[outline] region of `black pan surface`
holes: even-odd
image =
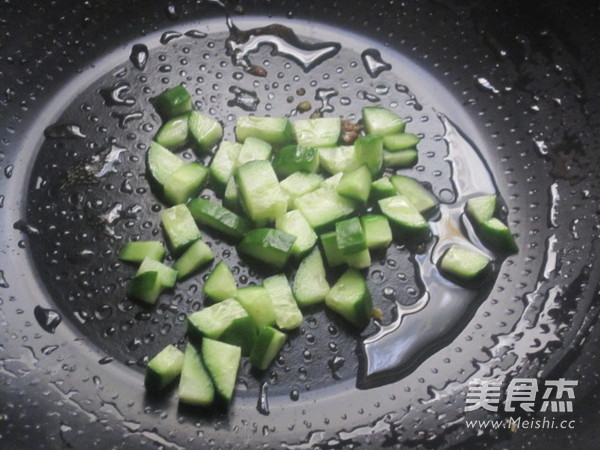
[[[259,448],[300,448],[583,447],[597,442],[598,408],[596,348],[598,342],[599,254],[599,71],[596,5],[572,7],[562,2],[378,2],[243,2],[221,6],[213,2],[85,2],[27,3],[7,1],[1,7],[0,77],[3,96],[0,100],[0,374],[0,440],[4,448]],[[161,123],[149,100],[161,90],[184,82],[199,108],[221,119],[230,138],[236,117],[249,113],[306,117],[316,110],[354,120],[364,105],[382,104],[410,119],[409,130],[422,135],[419,165],[403,172],[429,185],[450,211],[465,197],[494,184],[504,202],[507,221],[515,232],[521,252],[498,262],[492,281],[462,304],[458,301],[441,308],[440,296],[453,292],[450,285],[434,290],[420,278],[414,252],[400,245],[376,256],[366,276],[385,330],[401,318],[398,338],[409,356],[383,377],[364,380],[363,340],[378,333],[375,323],[358,336],[318,306],[309,311],[270,371],[258,375],[243,365],[231,409],[208,412],[178,408],[176,393],[159,398],[145,396],[142,371],[148,359],[168,343],[185,343],[185,315],[202,307],[202,274],[185,282],[149,309],[128,300],[124,291],[133,269],[116,262],[116,253],[129,238],[161,238],[157,213],[164,207],[151,192],[145,172],[145,149]],[[464,412],[468,382],[477,378],[498,379],[578,380],[573,412],[524,414],[523,418],[573,419],[575,428],[544,430],[468,428],[467,419],[508,419],[510,413]],[[278,23],[292,29],[307,44],[340,43],[339,51],[312,67],[265,46],[248,57],[269,72],[264,79],[245,72],[225,52],[229,29],[226,14],[241,31]],[[259,283],[268,272],[253,270],[220,235],[204,234],[216,254],[234,268],[241,284]],[[388,66],[366,68],[361,53],[375,48]],[[311,101],[312,112],[294,113],[300,101]],[[433,294],[424,308],[417,308],[428,290]],[[475,168],[475,177],[459,166],[462,161]],[[457,189],[468,180],[472,191]],[[197,156],[188,150],[182,155],[191,160]]]

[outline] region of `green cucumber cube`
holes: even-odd
[[[162,117],[167,119],[182,115],[192,110],[192,99],[190,95],[183,86],[179,85],[166,90],[153,99],[154,106]]]
[[[414,166],[418,161],[418,154],[417,150],[410,149],[408,150],[402,150],[394,152],[390,152],[385,150],[383,152],[383,163],[386,168],[393,168],[397,169],[402,168],[408,168]]]
[[[240,209],[238,188],[236,183],[234,177],[231,177],[227,183],[223,199],[223,206],[233,212],[239,212]]]
[[[185,145],[188,141],[189,130],[188,123],[188,114],[171,119],[161,126],[155,138],[157,143],[171,150],[177,149]]]
[[[189,276],[214,259],[214,256],[210,248],[206,243],[201,240],[196,240],[177,260],[173,266],[178,273],[178,279],[183,279]]]
[[[146,367],[145,382],[145,386],[148,391],[155,392],[161,391],[175,380],[180,374],[182,370],[184,357],[184,353],[172,345],[168,345],[150,360]]]
[[[273,167],[276,173],[281,177],[286,177],[298,172],[305,172],[312,173],[316,172],[319,166],[319,158],[317,150],[312,147],[306,147],[298,145],[287,145],[278,151],[273,160]]]
[[[360,221],[365,234],[367,247],[370,249],[373,248],[386,248],[392,243],[392,231],[388,220],[385,216],[371,214],[360,217]]]
[[[243,142],[249,137],[253,137],[261,139],[275,146],[281,146],[292,142],[294,134],[292,126],[288,119],[282,118],[261,117],[247,116],[243,116],[238,118],[235,130],[236,138],[239,142]]]
[[[326,279],[326,274],[321,254],[317,247],[311,253],[304,258],[301,262],[294,278],[292,289],[298,305],[302,307],[317,303],[322,302],[329,291],[330,287]]]
[[[248,137],[242,145],[236,162],[235,163],[235,168],[239,167],[248,162],[260,160],[269,160],[272,150],[272,146],[267,142],[254,137]]]
[[[250,361],[253,367],[259,370],[266,370],[285,344],[286,338],[285,334],[271,327],[265,327],[260,330],[250,355]]]
[[[188,331],[193,338],[199,339],[203,336],[213,339],[219,339],[224,332],[231,326],[233,321],[240,318],[249,317],[245,309],[234,299],[227,299],[220,302],[188,315],[187,319],[188,323]]]
[[[332,287],[325,299],[325,303],[327,307],[339,314],[352,324],[360,329],[365,328],[372,316],[373,304],[364,277],[355,269],[350,268],[346,271]]]
[[[169,244],[174,252],[178,253],[184,250],[194,242],[201,238],[201,233],[196,224],[188,208],[184,205],[177,205],[160,212],[161,223],[168,239]]]
[[[401,175],[393,175],[390,179],[391,183],[396,189],[399,194],[403,196],[413,204],[421,214],[425,213],[436,207],[439,203],[436,197],[420,183],[413,178]]]
[[[328,172],[334,175],[341,172],[346,172],[354,170],[361,165],[356,158],[355,146],[352,145],[348,146],[341,146],[329,148],[318,148],[320,166],[324,168]]]
[[[367,247],[366,237],[359,218],[353,218],[338,222],[335,224],[337,245],[341,252],[346,255],[356,253],[366,249]]]
[[[222,399],[229,403],[232,399],[241,358],[241,351],[240,347],[207,338],[203,338],[201,346],[201,350],[202,356],[205,366],[213,381],[216,391]]]
[[[467,201],[465,211],[468,217],[473,221],[475,226],[478,226],[492,219],[496,210],[497,204],[497,197],[494,193],[490,195],[485,195],[472,198]]]
[[[223,129],[221,124],[212,118],[197,111],[193,111],[189,113],[188,124],[192,138],[200,151],[209,151],[223,136]]]
[[[157,272],[158,276],[158,281],[161,286],[165,288],[170,288],[174,287],[177,279],[178,273],[176,269],[167,266],[161,262],[155,260],[150,258],[145,258],[139,267],[137,272],[135,276],[137,277],[146,272]]]
[[[148,304],[154,304],[157,300],[163,288],[157,271],[147,271],[133,277],[127,289],[127,295],[132,298]]]
[[[184,356],[178,394],[180,403],[184,403],[190,405],[207,407],[212,405],[214,401],[215,392],[213,383],[202,361],[201,355],[192,344],[187,344],[185,351]]]
[[[371,107],[365,107],[362,111],[363,122],[368,134],[374,134],[382,136],[386,136],[404,132],[406,125],[404,119],[403,119],[395,113],[382,107],[375,106]]]
[[[297,143],[301,146],[312,147],[333,147],[337,145],[341,132],[341,118],[317,118],[313,119],[296,120],[293,125]]]
[[[288,281],[285,275],[280,274],[264,279],[263,286],[267,291],[271,299],[272,303],[277,327],[286,330],[290,330],[299,327],[303,320],[303,316],[298,306],[294,297]]]
[[[249,231],[237,248],[242,253],[280,269],[285,266],[292,252],[293,246],[297,238],[296,237],[278,230],[267,228],[262,228]]]
[[[209,172],[207,168],[201,164],[197,163],[190,163],[177,170],[167,177],[164,184],[164,196],[172,205],[183,204],[200,193],[203,184]]]
[[[295,200],[294,205],[302,214],[313,229],[317,230],[331,228],[334,223],[348,216],[354,212],[356,206],[354,202],[341,196],[334,190],[322,187],[299,197]]]
[[[234,319],[220,337],[219,340],[226,343],[240,347],[242,356],[249,356],[257,336],[257,331],[253,317],[247,316]]]
[[[148,151],[147,158],[147,162],[148,170],[155,181],[161,186],[163,186],[165,182],[172,173],[185,166],[185,162],[166,148],[155,142],[152,142]]]
[[[482,281],[489,271],[491,260],[486,256],[480,252],[456,245],[454,245],[446,250],[438,262],[438,266],[441,273],[452,281],[454,281],[460,284],[471,285]]]
[[[401,234],[403,239],[413,240],[419,242],[426,240],[429,236],[430,232],[429,224],[420,213],[418,210],[406,197],[398,195],[399,196],[389,197],[378,201],[378,203],[382,212],[395,226]]]
[[[378,200],[389,197],[396,196],[397,192],[393,185],[388,177],[383,177],[373,182],[371,187],[371,191],[372,197],[376,200]]]
[[[319,188],[323,182],[323,178],[319,175],[311,173],[297,172],[292,174],[280,182],[280,187],[288,199],[288,209],[292,209],[296,198],[313,191]]]
[[[276,229],[296,237],[296,240],[293,245],[292,250],[292,255],[296,256],[300,256],[304,254],[314,247],[318,237],[301,213],[297,210],[292,210],[277,218],[275,225]]]
[[[476,231],[478,236],[486,246],[499,253],[506,254],[513,254],[518,252],[518,247],[515,239],[508,226],[496,218],[492,218],[480,225]]]
[[[261,286],[252,286],[238,289],[235,298],[244,308],[253,319],[257,329],[261,329],[265,326],[271,326],[275,325],[275,316],[272,301],[266,289]]]
[[[403,150],[414,149],[419,142],[420,142],[420,138],[416,135],[411,133],[397,133],[399,134],[387,135],[384,136],[384,148],[390,152],[395,152]]]
[[[355,150],[355,157],[359,164],[365,164],[369,169],[373,176],[378,175],[383,166],[383,138],[378,135],[366,135],[368,136],[363,136],[357,139],[354,144]]]
[[[234,297],[237,292],[237,286],[236,281],[229,267],[221,260],[215,267],[207,279],[203,288],[203,292],[215,302],[219,302]]]
[[[331,268],[347,263],[346,256],[340,250],[337,245],[336,231],[325,233],[320,236],[321,243],[327,264]]]
[[[212,178],[222,185],[226,185],[232,177],[236,163],[242,147],[242,145],[236,142],[227,141],[223,140],[220,144],[218,149],[213,158],[210,166],[210,170]]]
[[[243,237],[250,229],[250,225],[246,219],[239,216],[233,212],[213,201],[201,198],[197,198],[189,202],[187,206],[195,220],[199,223],[210,227],[228,236],[238,239]]]
[[[141,263],[146,258],[148,258],[163,262],[166,252],[162,243],[157,241],[136,241],[134,242],[129,242],[124,245],[119,254],[118,258],[123,261],[135,263]]]
[[[372,261],[370,253],[368,248],[351,254],[345,254],[346,262],[350,267],[357,269],[365,269],[371,266]]]
[[[371,171],[364,165],[353,171],[344,173],[339,183],[336,188],[337,192],[342,196],[362,203],[366,203],[369,197],[372,183]]]

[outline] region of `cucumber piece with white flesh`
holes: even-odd
[[[438,199],[420,183],[416,179],[402,175],[394,175],[389,178],[392,184],[400,195],[404,196],[407,200],[413,204],[421,214],[426,213],[436,207],[439,203]]]
[[[172,345],[168,345],[150,360],[146,367],[145,380],[145,386],[148,391],[155,392],[161,391],[174,381],[180,374],[182,370],[184,357],[184,353]]]
[[[276,219],[275,227],[276,229],[296,237],[296,241],[294,243],[291,251],[293,256],[300,256],[304,254],[314,247],[318,237],[312,228],[301,213],[297,210],[292,210],[281,216]]]
[[[337,246],[336,231],[325,233],[320,236],[321,243],[325,257],[328,267],[332,268],[341,265],[345,264],[347,262],[346,257]]]
[[[373,199],[378,200],[389,197],[396,196],[397,192],[396,190],[390,181],[389,177],[383,177],[373,182],[371,188],[371,192]]]
[[[359,138],[354,142],[355,152],[355,157],[359,164],[365,164],[368,168],[373,176],[375,176],[380,173],[383,166],[383,137],[379,135],[367,135]]]
[[[260,370],[266,370],[283,347],[285,343],[287,336],[283,333],[271,327],[265,327],[260,330],[250,355],[250,361],[253,367]]]
[[[214,119],[197,111],[191,111],[188,118],[188,125],[191,136],[197,147],[202,151],[208,151],[223,137],[223,129],[221,124]]]
[[[357,269],[365,269],[371,266],[372,261],[370,253],[368,248],[351,254],[345,254],[346,263],[351,267]]]
[[[199,223],[210,227],[228,236],[238,239],[243,237],[250,229],[250,225],[247,220],[215,202],[204,198],[197,198],[190,201],[187,206],[195,220]]]
[[[133,263],[140,263],[147,257],[161,262],[164,260],[166,252],[164,245],[160,242],[156,241],[133,241],[125,244],[121,250],[118,257],[120,260]]]
[[[442,274],[452,281],[465,285],[471,285],[482,281],[489,271],[491,260],[483,254],[467,248],[456,245],[454,245],[446,250],[438,262],[439,269]]]
[[[375,248],[386,248],[391,244],[393,237],[391,228],[388,220],[385,216],[372,214],[363,216],[359,218],[365,234],[367,247],[370,249]]]
[[[263,140],[253,137],[248,137],[241,147],[239,154],[234,166],[235,168],[239,167],[248,162],[260,160],[269,160],[272,150],[272,145]]]
[[[373,106],[363,108],[362,112],[362,116],[365,127],[368,134],[375,134],[383,136],[386,136],[404,132],[406,124],[404,120],[395,113],[382,107]]]
[[[286,330],[290,330],[299,327],[303,320],[303,316],[298,306],[294,297],[288,281],[285,275],[281,274],[264,279],[263,285],[269,294],[273,307],[277,327]]]
[[[180,85],[167,89],[153,99],[153,104],[161,116],[166,119],[169,119],[173,117],[180,116],[192,110],[192,99],[190,95],[184,87]]]
[[[153,141],[150,146],[147,156],[147,161],[148,169],[154,180],[161,186],[163,186],[165,182],[172,173],[185,166],[185,162],[166,148],[159,144]]]
[[[178,392],[179,402],[190,405],[207,407],[213,405],[215,394],[215,389],[209,374],[204,365],[200,354],[192,344],[187,344],[185,351]]]
[[[383,163],[386,168],[395,168],[393,169],[408,168],[414,166],[418,161],[418,154],[417,150],[410,149],[408,150],[403,150],[395,152],[383,151]]]
[[[335,224],[337,245],[340,251],[345,255],[357,253],[367,248],[366,237],[359,218],[356,217],[338,222]]]
[[[188,208],[184,205],[177,205],[160,212],[161,222],[171,248],[175,253],[179,253],[201,238],[201,233],[196,224]]]
[[[218,149],[214,156],[210,165],[210,170],[212,178],[222,185],[226,185],[232,177],[234,171],[235,165],[241,150],[242,144],[235,142],[227,141],[223,140],[220,144]]]
[[[206,280],[203,289],[204,294],[211,298],[213,301],[218,302],[234,297],[237,292],[237,286],[236,281],[231,271],[225,262],[221,261],[215,267],[212,272]]]
[[[293,142],[294,136],[293,128],[288,119],[282,118],[243,116],[238,118],[235,130],[236,138],[239,142],[243,142],[249,137],[256,137],[276,146],[281,146]]]
[[[150,258],[145,258],[139,267],[137,272],[135,276],[137,277],[146,272],[157,272],[158,277],[158,281],[161,286],[165,288],[170,288],[174,287],[177,280],[178,273],[176,269],[167,266],[161,262],[155,260]]]
[[[420,138],[416,135],[412,133],[397,133],[399,134],[388,135],[384,136],[384,148],[390,152],[394,152],[411,149],[414,149],[419,142],[420,142]]]
[[[249,316],[245,309],[234,299],[227,299],[223,301],[202,309],[187,316],[188,329],[188,333],[195,338],[198,339],[204,336],[209,338],[218,340],[221,336],[232,324],[235,319],[244,318]]]
[[[292,289],[297,302],[300,307],[306,306],[317,303],[322,302],[329,291],[330,287],[326,279],[326,274],[321,254],[317,247],[312,252],[303,259],[299,266],[294,279]]]
[[[472,198],[467,201],[465,209],[466,214],[473,222],[476,227],[488,221],[493,217],[497,207],[497,197],[494,193],[490,195],[484,195]]]
[[[189,130],[188,123],[188,114],[187,114],[171,119],[161,126],[155,138],[156,142],[170,150],[175,150],[185,145],[188,141]]]
[[[252,230],[248,232],[237,248],[241,253],[280,269],[284,267],[291,255],[293,246],[296,240],[295,236],[281,231],[269,228],[262,228]]]
[[[177,260],[172,267],[178,272],[178,279],[184,279],[200,269],[200,268],[215,259],[210,247],[200,239],[191,245]]]
[[[296,172],[280,182],[280,187],[288,199],[288,209],[292,209],[296,198],[313,191],[319,188],[323,182],[323,178],[319,175],[311,173]]]
[[[356,206],[354,202],[341,196],[334,190],[322,187],[316,190],[303,195],[296,199],[294,205],[302,214],[313,229],[318,230],[331,228],[334,223],[348,216],[354,212]]]
[[[148,304],[154,304],[157,300],[164,288],[160,281],[159,275],[157,271],[147,271],[133,277],[127,288],[127,295],[131,298],[141,301]]]
[[[197,196],[200,192],[204,182],[209,172],[207,168],[201,164],[197,163],[190,163],[180,168],[168,176],[165,181],[163,188],[165,198],[171,205],[184,204],[189,200]]]
[[[355,148],[352,144],[348,146],[341,146],[329,148],[318,148],[320,166],[324,168],[328,172],[334,175],[338,173],[351,171],[357,169],[361,164],[357,161]]]
[[[492,218],[479,226],[476,230],[478,236],[485,246],[499,253],[506,254],[513,254],[518,252],[518,247],[514,238],[508,226],[496,218]]]
[[[240,211],[239,196],[237,185],[233,176],[232,176],[227,183],[224,194],[223,201],[223,206],[233,212],[237,213]]]
[[[430,231],[429,224],[416,208],[406,197],[398,195],[399,196],[389,197],[378,201],[381,211],[390,221],[401,234],[403,240],[415,242],[421,242],[425,240],[429,237]]]
[[[231,401],[233,394],[241,358],[241,351],[240,347],[207,338],[203,338],[201,345],[201,352],[204,364],[213,382],[218,395],[228,403]]]
[[[241,200],[251,220],[258,224],[265,224],[276,219],[280,215],[284,214],[287,210],[288,201],[280,186],[276,175],[271,165],[268,161],[251,161],[241,166],[237,171],[235,179],[239,189]]]
[[[339,184],[344,174],[342,173],[338,173],[336,174],[331,176],[327,178],[323,181],[322,187],[326,189],[328,189],[332,191],[336,191]]]
[[[305,172],[312,173],[316,172],[319,166],[319,158],[317,150],[312,147],[308,147],[297,145],[287,145],[279,150],[276,154],[273,160],[273,168],[278,175],[283,178],[298,172]]]
[[[332,287],[325,299],[325,303],[327,307],[339,314],[352,324],[361,330],[366,327],[372,315],[373,306],[371,297],[367,287],[367,283],[359,271],[351,268],[344,273]]]
[[[261,286],[251,286],[238,289],[235,298],[238,302],[248,313],[253,319],[257,329],[259,330],[266,326],[273,326],[275,323],[275,316],[272,301],[266,289]]]
[[[344,173],[336,188],[337,192],[342,196],[365,204],[369,197],[372,183],[372,179],[370,171],[365,164],[353,171]]]
[[[341,118],[315,118],[309,119],[298,120],[293,123],[294,130],[297,143],[301,146],[312,147],[333,147],[337,145],[341,132]]]
[[[220,337],[219,340],[226,343],[240,347],[242,356],[249,356],[254,344],[257,334],[256,326],[253,317],[249,316],[234,319],[229,326]]]

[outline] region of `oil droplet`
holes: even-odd
[[[380,51],[371,48],[366,50],[361,54],[361,58],[363,62],[365,68],[367,72],[371,78],[375,78],[380,75],[384,71],[392,70],[390,69],[393,67],[382,59]]]
[[[234,94],[234,98],[227,101],[228,106],[232,107],[236,106],[239,107],[245,111],[256,111],[258,105],[260,101],[255,91],[250,91],[236,86],[232,86],[228,89],[230,93]]]
[[[420,111],[424,108],[418,101],[416,97],[408,87],[400,83],[396,83],[395,88],[398,92],[405,94],[410,98],[405,102],[408,106],[412,106],[416,111]]]
[[[70,124],[59,124],[55,125],[51,125],[44,130],[44,134],[46,138],[51,139],[82,139],[86,137],[86,136],[78,125]]]
[[[160,43],[164,45],[175,39],[179,38],[183,35],[181,33],[174,31],[167,31],[162,34],[160,39]]]
[[[259,397],[257,403],[257,409],[260,414],[264,415],[268,415],[270,414],[268,402],[268,386],[269,386],[267,382],[263,382],[260,386],[259,393]]]
[[[186,36],[197,39],[204,38],[208,35],[207,34],[198,30],[193,29],[186,32],[185,35]]]
[[[38,305],[34,309],[34,316],[42,329],[49,333],[54,333],[56,329],[61,322],[62,318],[58,312],[54,310],[50,309],[44,308]]]
[[[139,70],[144,70],[148,61],[149,53],[147,46],[143,44],[133,44],[129,59],[135,67]]]

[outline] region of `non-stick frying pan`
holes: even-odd
[[[0,7],[0,438],[3,448],[285,448],[592,447],[598,438],[598,379],[599,221],[600,67],[597,5],[562,2],[363,1],[345,2],[290,2],[256,1],[222,5],[208,1],[81,1],[25,2],[5,0]],[[185,314],[203,307],[202,275],[189,280],[149,309],[127,299],[124,288],[133,271],[116,261],[116,253],[129,238],[161,238],[156,214],[164,206],[153,196],[145,176],[144,150],[161,123],[149,100],[154,94],[184,82],[199,108],[219,118],[230,137],[236,117],[253,110],[260,115],[293,115],[296,104],[308,100],[314,110],[355,120],[363,105],[380,104],[408,117],[410,130],[422,135],[419,165],[404,172],[427,184],[448,208],[461,201],[461,187],[495,186],[504,201],[506,220],[517,236],[520,253],[498,261],[494,281],[466,299],[419,276],[419,255],[401,245],[377,255],[367,274],[370,289],[384,317],[359,336],[321,308],[307,309],[302,329],[294,333],[272,368],[262,375],[242,366],[235,401],[228,410],[202,411],[178,408],[175,392],[158,398],[145,395],[142,372],[147,359],[167,344],[185,342]],[[522,417],[574,420],[574,428],[545,430],[467,428],[470,419],[507,419],[507,412],[465,411],[468,383],[475,379],[499,379],[507,385],[514,378],[578,380],[572,412],[526,414]],[[266,45],[247,57],[268,72],[260,78],[235,65],[224,47],[232,29],[227,14],[240,31],[279,23],[295,32],[307,52],[338,42],[340,51],[305,66],[301,55]],[[241,260],[227,241],[205,233],[217,256],[233,266],[241,284],[258,283],[266,274]],[[393,328],[393,338],[384,345],[385,358],[365,363],[365,342]],[[432,294],[423,308],[420,302],[429,290]]]

